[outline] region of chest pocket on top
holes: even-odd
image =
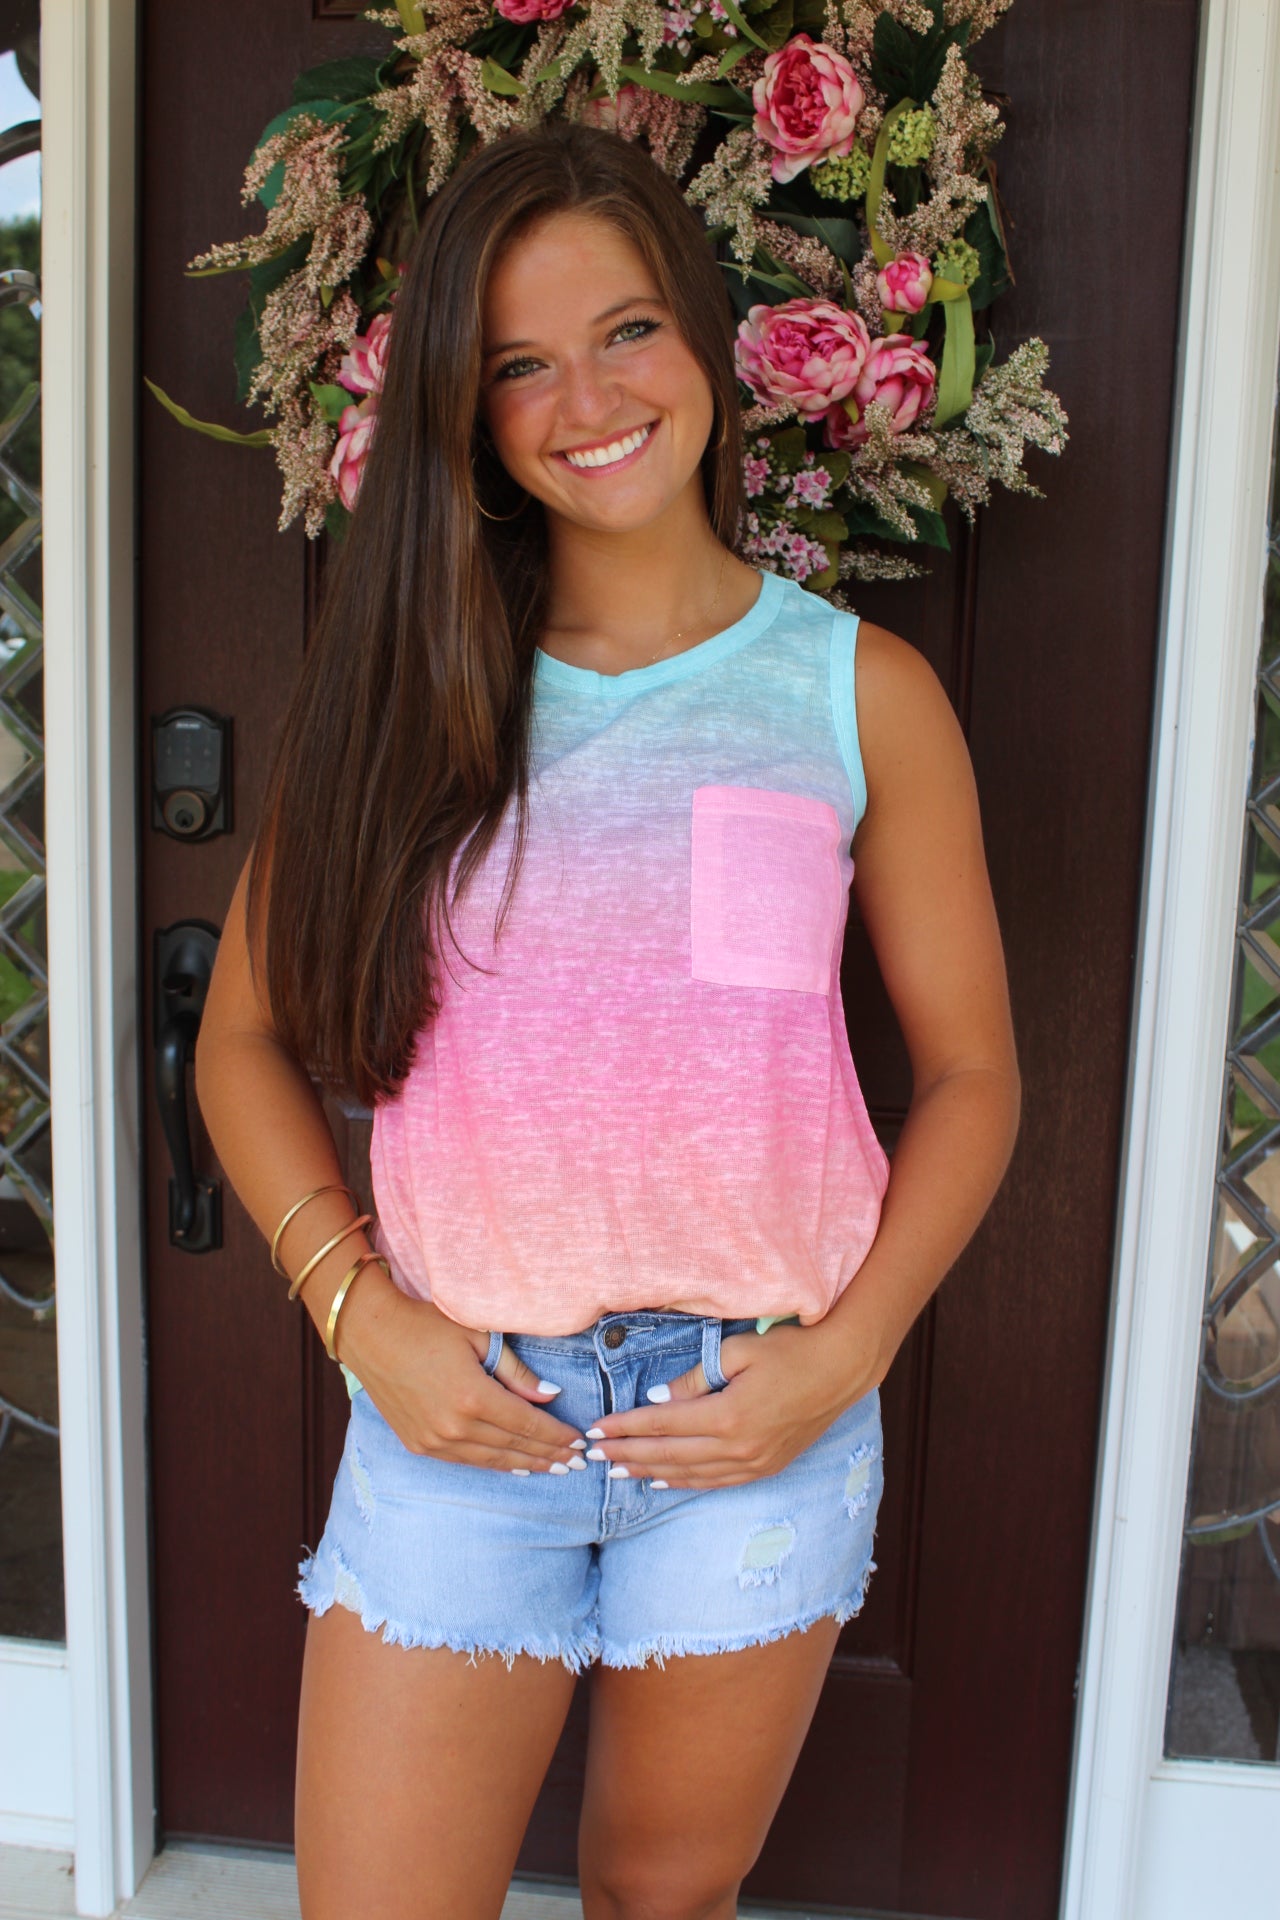
[[[705,786],[694,790],[692,804],[691,914],[692,978],[719,984],[828,994],[831,983],[836,939],[844,903],[839,858],[841,828],[836,810],[824,800],[764,788]]]

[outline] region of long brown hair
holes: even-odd
[[[740,412],[733,358],[733,308],[703,226],[674,183],[644,150],[606,129],[559,120],[476,147],[433,198],[412,248],[392,314],[384,386],[355,512],[326,579],[324,602],[278,739],[250,863],[246,911],[251,956],[260,938],[266,873],[265,990],[276,1032],[323,1085],[369,1104],[396,1091],[413,1061],[415,1032],[437,1011],[441,939],[448,934],[447,878],[456,855],[458,889],[481,863],[514,796],[517,816],[504,900],[515,883],[526,824],[529,725],[535,650],[545,614],[547,545],[544,511],[536,498],[510,522],[486,519],[475,502],[502,513],[515,492],[478,415],[483,299],[492,263],[520,230],[547,213],[573,209],[606,217],[637,246],[712,390],[716,417],[701,464],[711,529],[734,550],[742,508]]]

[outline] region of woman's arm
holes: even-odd
[[[354,1279],[337,1323],[335,1347],[409,1450],[492,1467],[547,1469],[553,1460],[566,1460],[577,1431],[549,1414],[534,1375],[505,1348],[494,1379],[481,1366],[488,1336],[453,1323],[432,1305],[403,1294],[379,1265],[369,1264]],[[317,1187],[343,1182],[343,1172],[321,1101],[308,1073],[281,1041],[250,973],[245,914],[247,861],[228,908],[196,1047],[195,1082],[200,1109],[226,1177],[268,1242],[289,1207]],[[348,1194],[323,1193],[297,1212],[282,1236],[278,1257],[291,1276],[356,1214]],[[346,1236],[312,1269],[298,1297],[322,1333],[339,1282],[361,1252],[374,1250],[362,1229]],[[256,955],[258,983],[265,982],[264,955]]]
[[[731,1484],[777,1472],[859,1397],[881,1383],[907,1332],[983,1218],[1008,1166],[1019,1122],[1020,1089],[1001,940],[986,868],[973,772],[961,730],[937,676],[914,647],[884,629],[862,623],[857,646],[857,711],[869,802],[854,842],[855,895],[907,1046],[913,1073],[913,1098],[895,1150],[875,1241],[862,1265],[827,1316],[813,1326],[776,1325],[765,1335],[735,1336],[721,1348],[728,1388],[710,1398],[700,1367],[672,1385],[671,1404],[604,1419],[606,1457],[681,1488]]]

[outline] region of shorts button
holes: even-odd
[[[605,1330],[603,1337],[604,1346],[611,1349],[618,1349],[624,1342],[627,1335],[627,1328],[615,1325]]]

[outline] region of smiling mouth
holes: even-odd
[[[657,422],[652,421],[615,440],[587,450],[560,451],[555,456],[578,471],[588,471],[617,466],[638,452],[648,441]]]

